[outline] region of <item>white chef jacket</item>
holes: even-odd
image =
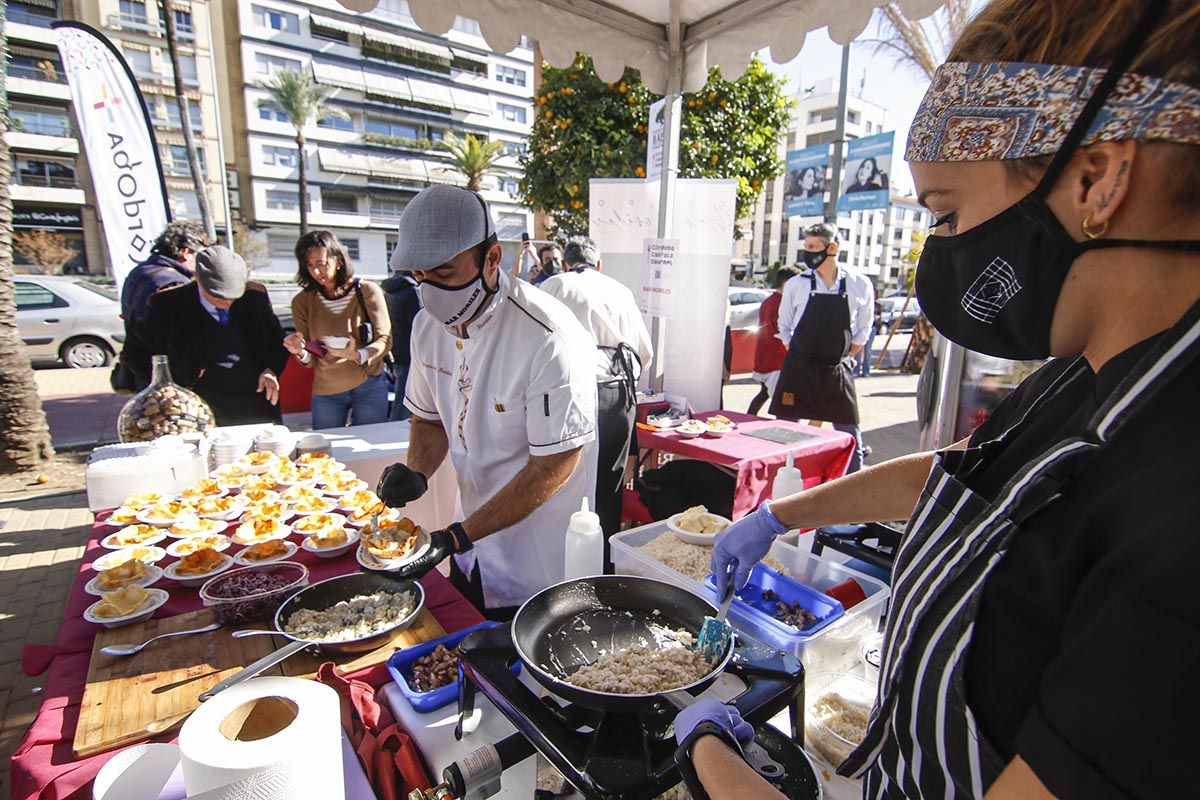
[[[617,348],[620,344],[627,344],[637,355],[644,370],[653,356],[650,335],[632,292],[625,285],[593,268],[571,270],[554,275],[542,283],[539,288],[559,300],[570,309],[599,347]],[[611,357],[601,352],[597,359],[597,379],[610,378]],[[635,363],[635,379],[641,374]]]
[[[832,286],[826,286],[820,275],[816,274],[817,293],[837,293],[838,285],[842,278],[846,278],[846,291],[850,312],[852,344],[864,346],[874,320],[874,286],[872,281],[860,272],[848,270],[840,265]],[[785,345],[789,345],[793,334],[806,308],[811,289],[810,280],[813,271],[805,270],[785,283],[779,311],[778,337]]]
[[[521,522],[479,540],[471,551],[454,556],[466,575],[478,563],[485,603],[490,608],[518,605],[542,589],[564,580],[565,536],[571,513],[578,511],[585,495],[592,506],[597,456],[595,417],[597,398],[592,341],[567,308],[537,288],[500,271],[499,286],[488,308],[468,326],[469,338],[459,339],[423,309],[415,316],[411,340],[412,361],[403,402],[416,417],[441,424],[447,434],[450,456],[457,472],[462,509],[469,517],[525,468],[530,456],[547,456],[583,447],[581,462],[564,486]]]

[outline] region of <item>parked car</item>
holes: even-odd
[[[758,329],[758,314],[761,303],[772,293],[768,290],[749,287],[730,286],[728,290],[728,301],[730,308],[730,330]]]
[[[113,289],[70,276],[14,275],[18,330],[34,363],[61,363],[73,368],[103,367],[110,364],[124,341],[124,325],[120,315],[120,305]]]
[[[880,310],[880,329],[876,333],[885,333],[890,330],[892,325],[901,314],[903,308],[903,316],[897,329],[900,332],[907,332],[913,329],[921,312],[919,303],[915,297],[908,300],[907,308],[905,305],[906,295],[878,298],[876,302]]]

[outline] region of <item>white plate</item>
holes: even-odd
[[[166,495],[156,492],[140,492],[129,495],[121,505],[142,510],[169,499]]]
[[[736,429],[736,424],[727,429],[721,429],[719,430],[710,428],[706,429],[703,435],[710,438],[719,438],[731,433]]]
[[[311,536],[306,536],[301,543],[301,547],[306,551],[314,554],[322,558],[334,558],[340,556],[346,552],[359,541],[360,535],[358,531],[352,528],[344,529],[347,536],[347,543],[333,547],[319,548],[313,544]]]
[[[165,528],[169,527],[177,522],[196,516],[194,510],[174,518],[167,520],[147,516],[149,509],[138,512],[136,518],[138,522]]]
[[[166,538],[165,530],[155,527],[155,534],[140,542],[133,544],[122,544],[115,541],[116,537],[120,536],[123,529],[110,534],[102,539],[100,543],[102,547],[111,550],[121,550],[128,547],[141,546],[147,547],[156,545]]]
[[[368,516],[359,522],[352,519],[352,515],[355,510],[347,510],[347,525],[358,528],[364,527],[370,524],[372,518]],[[380,514],[381,520],[386,521],[400,519],[401,513],[399,509],[387,508]]]
[[[202,522],[209,523],[215,523],[210,530],[182,533],[175,532],[172,528],[164,529],[166,536],[173,539],[184,539],[199,535],[223,534],[229,526],[228,522],[224,520],[209,518],[204,518]]]
[[[148,587],[158,581],[163,576],[163,569],[155,565],[147,565],[148,573],[132,583],[144,587]],[[114,590],[104,590],[100,588],[98,582],[100,576],[95,576],[84,585],[84,591],[95,596],[100,596],[106,591],[116,591]]]
[[[402,558],[385,560],[377,558],[368,551],[365,542],[360,542],[356,554],[358,562],[361,566],[371,569],[382,570],[396,570],[416,560],[425,554],[431,544],[428,532],[421,528],[418,534],[418,541],[412,550]]]
[[[136,515],[139,510],[123,506],[115,509],[113,513],[106,517],[102,524],[112,527],[117,528],[137,523]],[[128,519],[114,519],[118,513],[129,513]]]
[[[276,488],[282,487],[283,491],[298,486],[306,488],[315,488],[317,481],[313,478],[305,478],[299,477],[293,480],[283,478],[276,476]]]
[[[280,457],[272,453],[273,457],[263,464],[253,464],[248,462],[249,454],[238,461],[238,465],[247,472],[253,475],[260,475],[271,471],[277,467],[281,460]],[[258,451],[262,453],[267,451]]]
[[[235,543],[246,546],[258,543],[272,539],[285,539],[290,535],[291,531],[290,526],[281,523],[279,530],[274,534],[268,538],[249,540],[240,537],[236,531],[232,534],[232,538]]]
[[[126,561],[130,560],[129,551],[136,548],[145,547],[141,545],[136,545],[118,550],[112,551],[96,559],[92,564],[93,571],[100,572],[118,566]],[[166,557],[166,552],[163,548],[156,546],[148,546],[149,554],[140,560],[149,565],[154,564]]]
[[[222,562],[218,567],[206,573],[181,576],[177,573],[177,568],[182,562],[178,561],[171,564],[164,571],[164,576],[179,583],[185,587],[199,587],[207,580],[231,568],[235,560],[227,554],[222,554]]]
[[[683,511],[667,519],[666,524],[673,534],[685,542],[696,545],[711,547],[717,534],[702,534],[681,530],[676,524],[679,517],[681,518]],[[730,520],[710,512],[708,517],[724,523],[726,528],[733,523]]]
[[[192,503],[196,502],[203,499],[210,498],[223,497],[229,494],[230,488],[221,486],[218,482],[219,492],[215,493],[201,494],[189,494],[187,490],[180,492],[179,499]]]
[[[291,526],[293,533],[306,537],[315,532],[304,527],[304,523],[314,515],[310,515],[294,522]],[[333,519],[333,523],[325,527],[332,528],[344,527],[347,522],[346,517],[340,514],[334,513],[329,514]]]
[[[369,490],[370,486],[365,481],[358,479],[350,484],[348,488],[333,489],[323,485],[322,491],[326,496],[338,498],[364,490]]]
[[[181,538],[170,544],[166,549],[168,555],[177,558],[181,558],[191,552],[186,548],[194,547],[197,539],[206,538],[210,536],[217,537],[217,544],[209,544],[208,547],[218,552],[223,552],[231,546],[231,541],[229,537],[221,534],[199,534],[199,535]]]
[[[166,603],[169,598],[167,591],[159,589],[147,589],[150,597],[143,608],[132,614],[120,617],[98,617],[94,615],[93,610],[101,601],[96,601],[84,611],[83,618],[90,623],[103,625],[107,628],[114,628],[146,620],[153,616],[156,610]]]
[[[321,498],[329,502],[323,504],[322,508],[315,510],[302,510],[293,505],[290,510],[296,516],[304,517],[321,514],[333,513],[337,507],[337,503],[330,498]]]
[[[258,560],[247,559],[243,557],[245,550],[244,548],[237,556],[234,556],[234,562],[240,566],[257,566],[274,563],[290,559],[297,551],[300,548],[293,542],[285,540],[283,543],[287,550],[286,554],[281,555],[266,559]]]

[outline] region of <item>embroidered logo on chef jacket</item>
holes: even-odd
[[[459,363],[458,378],[458,390],[463,397],[463,404],[457,421],[456,432],[463,447],[467,447],[465,435],[465,426],[469,405],[470,395],[473,382],[469,375],[466,361],[464,357]]]
[[[1022,288],[1018,281],[1011,265],[997,256],[973,283],[962,298],[961,305],[970,316],[985,324],[991,324],[1002,309]]]

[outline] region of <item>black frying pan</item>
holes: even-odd
[[[583,665],[593,663],[603,651],[625,650],[638,645],[653,645],[656,638],[651,626],[682,629],[696,636],[706,616],[715,616],[718,609],[705,599],[672,584],[636,576],[605,575],[564,582],[541,591],[521,606],[512,623],[512,640],[523,663],[537,681],[557,695],[569,701],[595,709],[624,712],[650,712],[664,694],[619,694],[585,689],[569,683],[569,676]],[[677,689],[695,695],[707,688],[725,668],[733,654],[731,645],[707,675],[690,685]]]
[[[425,605],[424,589],[417,581],[397,579],[374,573],[350,573],[325,580],[301,589],[291,596],[276,610],[273,631],[252,629],[236,631],[231,635],[238,638],[251,635],[276,635],[289,640],[288,644],[215,685],[198,698],[203,702],[223,690],[256,676],[310,646],[331,654],[354,654],[374,650],[414,622]],[[394,625],[376,634],[348,641],[322,642],[296,638],[286,632],[287,621],[293,613],[302,609],[321,611],[329,608],[337,603],[361,595],[380,591],[415,593],[417,602],[413,611]]]

